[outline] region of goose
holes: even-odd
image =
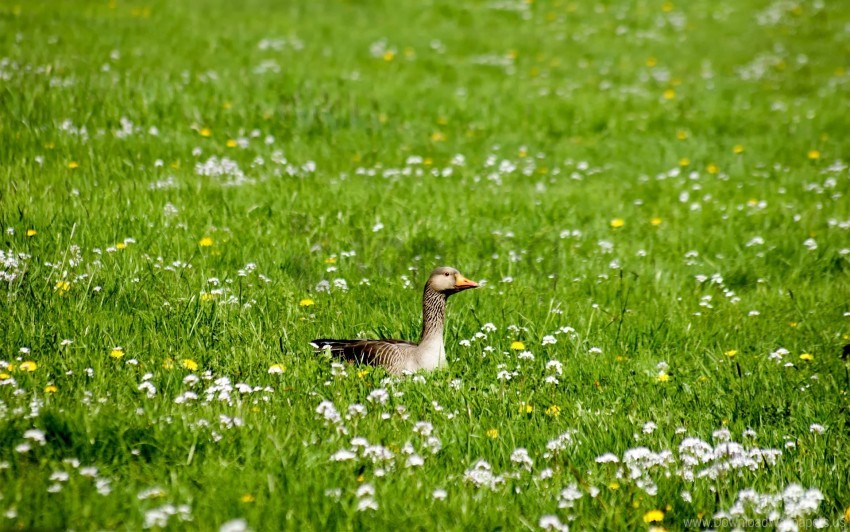
[[[462,291],[479,287],[479,285],[463,276],[458,270],[450,267],[439,267],[432,271],[424,287],[422,331],[420,341],[416,343],[393,339],[375,340],[353,340],[315,339],[310,344],[318,351],[329,350],[331,354],[340,359],[354,362],[383,367],[390,373],[398,376],[407,373],[422,370],[429,371],[446,366],[446,359],[443,335],[446,301],[449,296]]]

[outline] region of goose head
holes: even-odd
[[[432,271],[425,287],[429,287],[435,291],[448,296],[461,291],[473,288],[478,288],[478,284],[465,277],[456,269],[449,267],[440,267]]]

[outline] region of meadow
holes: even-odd
[[[0,0],[0,529],[341,530],[516,530],[845,529],[850,517],[850,371],[844,346],[850,343],[850,135],[850,11],[844,1],[794,0],[688,1],[639,0],[331,1]],[[398,378],[376,368],[337,363],[310,348],[311,338],[419,337],[422,285],[433,267],[451,265],[483,286],[449,299],[445,369]]]

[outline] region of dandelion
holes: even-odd
[[[548,416],[553,417],[557,417],[560,415],[561,409],[559,406],[555,405],[551,405],[545,410],[545,414]]]
[[[668,89],[663,92],[663,98],[666,100],[671,100],[675,99],[676,95],[676,91],[675,90],[671,88],[672,89]]]
[[[808,159],[812,160],[816,160],[820,158],[822,153],[818,150],[816,149],[812,149],[808,151],[807,155]]]
[[[684,167],[688,167],[691,163],[690,159],[686,157],[682,157],[678,162],[679,166]]]
[[[648,524],[650,523],[659,522],[663,521],[664,517],[664,512],[660,510],[655,509],[645,513],[643,517],[643,521]]]
[[[309,298],[304,298],[299,301],[299,306],[301,307],[305,307],[312,306],[316,303],[313,299]]]
[[[55,385],[52,384],[48,385],[44,388],[44,393],[51,394],[55,393],[59,390],[58,389]]]
[[[196,371],[199,367],[198,363],[191,359],[183,359],[181,363],[182,367],[191,371]]]
[[[249,493],[248,493],[241,495],[240,500],[241,502],[246,504],[255,502],[255,500],[256,500],[254,495]]]
[[[499,431],[495,428],[491,428],[486,431],[487,438],[488,437],[492,439],[497,439],[499,436]]]
[[[525,350],[525,344],[521,341],[513,341],[510,346],[510,349],[513,350],[520,351]]]
[[[656,381],[660,383],[665,383],[669,381],[670,380],[670,376],[666,373],[665,372],[661,372],[656,376]]]
[[[446,140],[446,136],[443,132],[436,131],[431,134],[430,138],[432,142],[442,142]]]
[[[707,166],[706,171],[710,174],[716,174],[719,172],[719,168],[715,163],[711,163]]]
[[[734,154],[740,154],[744,152],[744,148],[743,146],[739,144],[740,145],[735,145],[732,150]]]
[[[612,228],[617,229],[622,227],[625,225],[625,221],[623,219],[619,218],[613,218],[609,223],[609,224]]]
[[[237,147],[238,144],[236,140],[234,139],[229,139],[228,141],[227,139],[226,146],[229,148],[233,148]]]
[[[75,169],[79,167],[79,165],[78,163],[74,161],[70,161],[67,166],[68,166],[69,169]]]
[[[620,487],[619,483],[615,482],[610,482],[607,487],[611,490],[614,491],[618,490]]]
[[[689,137],[689,133],[685,130],[683,129],[679,129],[676,133],[676,138],[681,141],[685,140]]]
[[[802,360],[806,361],[810,361],[814,360],[814,356],[812,354],[808,353],[804,353],[799,356],[799,358]]]
[[[28,229],[26,232],[26,236],[28,237],[32,237],[36,235],[37,233],[38,232],[34,229]]]
[[[270,374],[281,374],[285,372],[285,366],[281,364],[274,364],[269,367],[268,372]]]
[[[533,405],[529,404],[525,402],[521,402],[518,409],[519,413],[524,414],[528,414],[532,413],[534,409]]]
[[[117,346],[112,348],[109,355],[111,358],[118,359],[122,358],[125,354],[123,347],[119,346]]]
[[[662,224],[662,219],[659,217],[654,217],[650,219],[650,224],[654,226],[658,226]]]
[[[200,247],[209,247],[213,246],[214,242],[212,238],[208,236],[204,236],[199,242]]]
[[[206,138],[211,136],[212,132],[210,128],[204,127],[199,130],[199,133],[201,136]]]
[[[737,350],[733,349],[725,352],[725,355],[730,358],[734,357],[737,353]]]
[[[37,366],[36,362],[30,360],[22,362],[19,366],[20,371],[28,372],[32,372],[36,371],[38,366]]]

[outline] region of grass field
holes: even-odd
[[[850,14],[846,2],[817,0],[665,1],[241,1],[0,1],[0,529],[452,530],[716,528],[843,529],[850,516],[850,371],[841,354],[850,337],[850,139]],[[449,264],[484,286],[450,299],[446,339],[448,369],[396,379],[381,369],[334,364],[308,346],[313,337],[418,337],[422,286],[431,268]]]

